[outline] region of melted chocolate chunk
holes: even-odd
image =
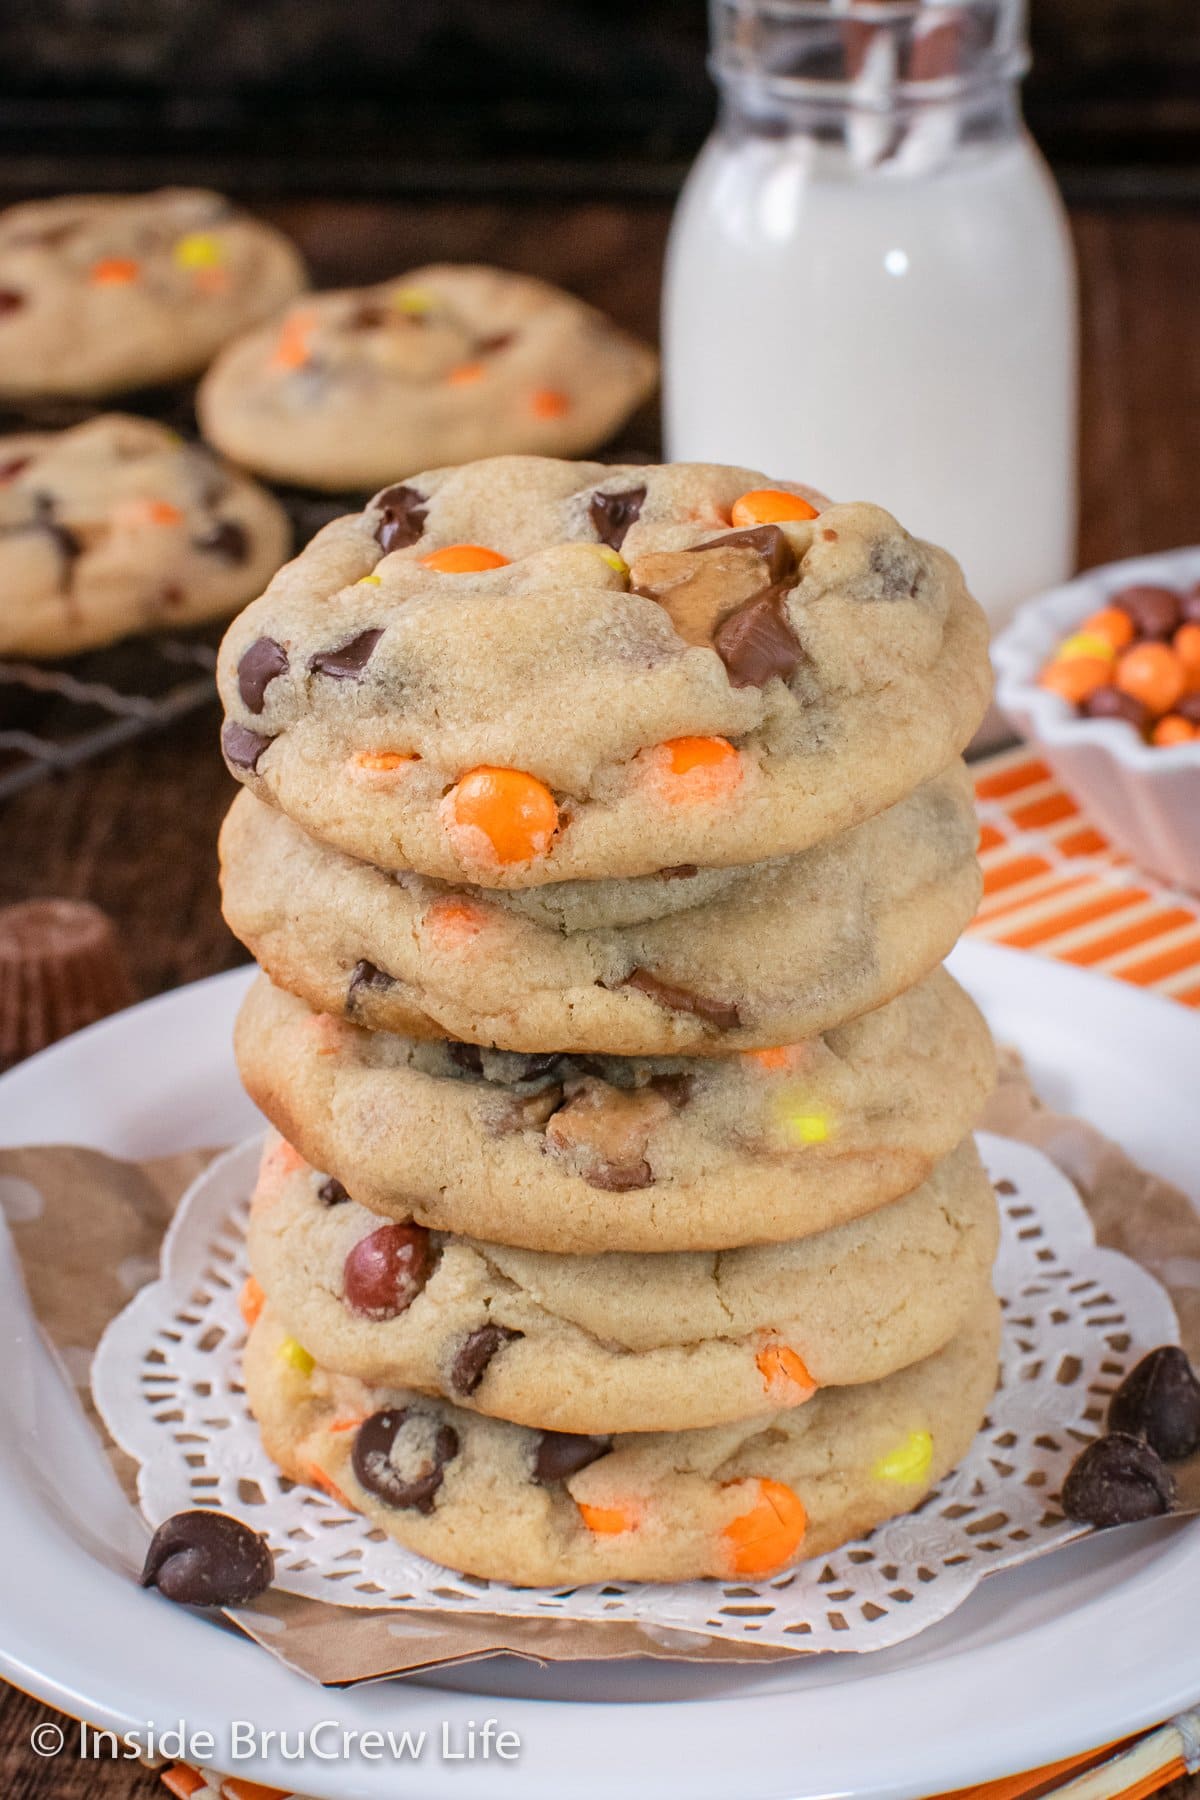
[[[1143,1439],[1165,1461],[1183,1460],[1200,1450],[1200,1385],[1185,1352],[1178,1346],[1168,1345],[1157,1348],[1142,1359],[1120,1385],[1110,1403],[1107,1422],[1109,1431]]]
[[[396,317],[396,311],[378,303],[363,303],[351,314],[347,322],[350,329],[357,330],[370,330],[382,327]]]
[[[333,1177],[327,1177],[317,1190],[318,1198],[323,1205],[331,1208],[348,1202],[350,1198],[348,1191],[340,1181]]]
[[[1114,1432],[1089,1445],[1075,1461],[1064,1483],[1061,1497],[1063,1510],[1069,1518],[1102,1528],[1149,1519],[1170,1512],[1174,1499],[1174,1481],[1154,1449],[1136,1437]]]
[[[692,547],[696,553],[720,548],[743,547],[755,550],[765,559],[770,584],[779,584],[796,566],[795,554],[785,534],[778,525],[768,524],[730,532]]]
[[[357,1004],[360,994],[365,990],[369,991],[384,992],[395,985],[395,979],[372,963],[366,960],[360,960],[353,968],[348,988],[346,1005],[348,1011],[353,1011]]]
[[[275,739],[255,732],[230,720],[224,725],[221,735],[221,744],[226,761],[234,768],[254,772],[262,755]]]
[[[594,492],[589,502],[588,513],[599,540],[615,550],[620,549],[629,528],[639,516],[647,491],[645,485],[617,493]]]
[[[482,1074],[482,1052],[479,1046],[461,1041],[447,1041],[446,1048],[451,1061],[465,1072],[477,1075]]]
[[[680,1109],[688,1103],[693,1092],[695,1077],[691,1074],[680,1072],[676,1073],[664,1073],[653,1076],[648,1084],[654,1092],[666,1099],[675,1109]]]
[[[388,1409],[376,1413],[366,1420],[357,1433],[352,1455],[352,1466],[360,1486],[390,1506],[415,1510],[427,1515],[433,1511],[435,1497],[442,1484],[445,1468],[459,1453],[459,1437],[450,1425],[438,1424],[434,1429],[429,1453],[421,1467],[413,1474],[405,1477],[391,1460],[391,1453],[396,1440],[409,1421],[433,1423],[428,1416],[402,1409]]]
[[[376,540],[386,553],[406,547],[418,541],[422,533],[427,515],[428,504],[426,498],[407,485],[398,485],[387,489],[377,496],[375,503],[383,515],[375,533]]]
[[[760,687],[775,676],[787,680],[799,664],[803,653],[782,608],[782,590],[775,587],[748,601],[722,621],[714,634],[713,645],[725,666],[732,686],[739,688],[751,686]]]
[[[432,1264],[429,1232],[415,1223],[388,1223],[379,1227],[351,1247],[343,1264],[343,1293],[347,1307],[360,1316],[378,1322],[395,1318],[407,1310],[427,1284]]]
[[[25,295],[14,289],[0,289],[0,317],[12,314],[22,309],[26,303]]]
[[[515,341],[516,332],[509,331],[486,336],[476,341],[476,351],[482,355],[495,355],[508,348]]]
[[[455,1356],[449,1372],[450,1384],[454,1392],[465,1397],[474,1394],[479,1387],[493,1358],[505,1344],[522,1338],[525,1334],[490,1322],[472,1332],[462,1343]]]
[[[533,1480],[540,1485],[546,1485],[563,1480],[587,1467],[608,1453],[612,1447],[612,1439],[608,1438],[546,1430],[539,1437],[533,1458]]]
[[[698,864],[680,864],[657,870],[658,878],[663,880],[690,879],[698,873]]]
[[[232,565],[243,565],[248,561],[250,550],[249,534],[245,526],[235,521],[225,520],[217,522],[208,530],[193,539],[194,548],[215,556]]]
[[[251,644],[239,660],[237,672],[239,693],[244,705],[255,715],[262,714],[265,702],[265,691],[269,683],[288,669],[289,659],[282,645],[272,638],[263,637]]]
[[[309,669],[335,679],[358,679],[383,634],[383,628],[369,628],[336,649],[319,653],[310,658]]]
[[[205,1509],[183,1511],[164,1521],[152,1536],[139,1582],[143,1587],[155,1586],[175,1603],[202,1606],[242,1606],[271,1586],[274,1573],[273,1557],[266,1540],[237,1518]]]
[[[740,1015],[736,1004],[709,998],[661,981],[646,970],[638,967],[619,985],[632,987],[671,1010],[691,1014],[721,1029],[736,1027],[740,1022]]]

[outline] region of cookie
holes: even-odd
[[[228,631],[219,660],[226,760],[236,777],[317,837],[371,864],[499,889],[647,874],[684,865],[729,866],[795,853],[880,811],[947,766],[977,729],[990,691],[986,623],[949,555],[912,538],[883,510],[860,502],[818,510],[797,489],[768,488],[765,476],[711,464],[616,467],[509,456],[415,476],[322,530]]]
[[[817,1390],[877,1381],[942,1349],[984,1302],[1000,1234],[997,1207],[973,1142],[968,1139],[917,1190],[862,1219],[798,1241],[721,1253],[566,1256],[516,1249],[382,1221],[346,1196],[341,1184],[310,1168],[283,1139],[269,1138],[249,1221],[249,1261],[258,1289],[292,1335],[323,1369],[381,1386],[414,1388],[492,1416],[573,1433],[672,1431],[750,1418],[805,1403]]]
[[[996,1383],[1000,1309],[989,1299],[951,1343],[937,1354],[875,1384],[819,1391],[807,1404],[774,1415],[693,1431],[600,1437],[531,1430],[396,1388],[373,1386],[320,1370],[268,1309],[252,1330],[245,1358],[246,1392],[267,1452],[291,1479],[321,1486],[408,1548],[457,1571],[534,1586],[621,1580],[762,1577],[859,1537],[889,1517],[912,1509],[965,1454],[986,1413]]]
[[[165,189],[147,194],[73,196],[12,206],[0,214],[0,394],[13,397],[52,395],[102,396],[198,374],[227,341],[276,312],[306,285],[306,274],[298,252],[279,231],[240,212],[218,194],[193,189]]]
[[[978,904],[977,829],[967,773],[960,764],[875,818],[796,857],[737,871],[702,871],[646,880],[631,894],[620,883],[574,884],[560,902],[558,888],[517,891],[453,889],[421,877],[392,876],[317,844],[279,813],[239,795],[220,835],[225,919],[275,981],[318,1008],[382,1030],[455,1037],[511,1050],[712,1056],[794,1042],[880,1004],[927,973],[948,953]],[[662,904],[665,916],[616,925],[571,925],[605,914],[608,904],[618,916]]]
[[[223,352],[201,386],[197,405],[204,435],[236,461],[275,479],[336,491],[373,489],[425,468],[506,453],[575,456],[607,441],[656,385],[657,359],[653,351],[576,298],[539,280],[491,267],[435,264],[373,287],[304,297],[281,318],[246,335]]]
[[[920,1183],[969,1131],[992,1084],[994,1055],[988,1030],[969,998],[940,970],[887,1006],[805,1043],[725,1059],[617,1058],[498,1054],[456,1042],[425,1042],[362,1030],[317,1013],[261,980],[250,990],[237,1024],[236,1049],[242,1079],[253,1100],[310,1163],[338,1178],[364,1206],[387,1218],[568,1255],[623,1251],[709,1250],[802,1237],[868,1212]]]
[[[132,415],[109,414],[59,433],[24,434],[0,438],[0,656],[60,657],[131,634],[174,629],[234,612],[280,564],[290,549],[291,529],[282,507],[258,485],[156,423]]]

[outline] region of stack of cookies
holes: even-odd
[[[421,474],[326,528],[230,628],[220,657],[226,761],[243,786],[221,837],[226,918],[263,968],[238,1020],[237,1051],[245,1086],[273,1124],[250,1222],[246,1387],[268,1451],[295,1480],[319,1484],[407,1546],[457,1570],[530,1584],[765,1575],[845,1541],[917,1504],[971,1444],[996,1382],[997,1311],[990,1282],[998,1212],[969,1133],[992,1077],[992,1047],[979,1013],[939,965],[977,905],[976,826],[961,756],[989,697],[986,629],[953,561],[868,504],[835,505],[747,470],[706,465],[618,467],[514,456]]]

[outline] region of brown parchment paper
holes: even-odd
[[[156,1278],[162,1236],[181,1194],[213,1155],[199,1152],[133,1165],[84,1149],[57,1146],[0,1151],[0,1187],[35,1314],[49,1343],[59,1352],[130,1500],[136,1497],[136,1465],[109,1440],[92,1404],[85,1371],[107,1324],[145,1282]],[[341,1685],[462,1663],[501,1653],[547,1662],[643,1657],[721,1663],[785,1660],[807,1653],[631,1624],[340,1607],[273,1590],[233,1616],[241,1628],[286,1665],[325,1685]],[[1200,1365],[1200,1217],[1185,1194],[1135,1165],[1119,1147],[1082,1122],[1041,1107],[1015,1054],[1002,1055],[1001,1081],[981,1123],[986,1128],[1039,1147],[1075,1183],[1091,1215],[1099,1242],[1141,1262],[1167,1287],[1179,1315],[1183,1345]],[[1183,1506],[1200,1510],[1200,1456],[1175,1471]]]

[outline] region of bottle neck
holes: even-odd
[[[885,166],[889,172],[927,173],[964,148],[1013,139],[1021,129],[1019,82],[1028,65],[1023,0],[838,0],[836,6],[828,0],[711,0],[712,40],[711,68],[721,93],[720,128],[725,137],[808,138],[863,170]]]

